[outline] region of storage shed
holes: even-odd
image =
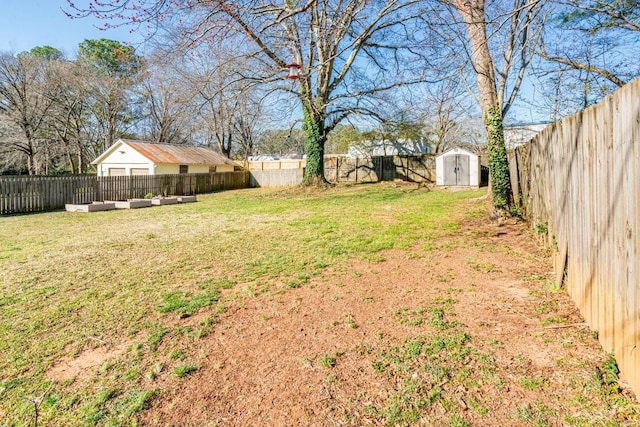
[[[158,175],[190,173],[227,172],[235,170],[235,163],[222,155],[206,148],[162,143],[155,143],[120,139],[92,162],[96,167],[98,176]]]
[[[453,148],[436,157],[436,184],[443,186],[466,186],[479,187],[481,182],[481,170],[480,157],[473,153],[460,148]]]

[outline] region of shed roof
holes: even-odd
[[[454,147],[445,151],[436,157],[450,156],[451,155],[460,154],[464,154],[469,155],[475,157],[479,157],[478,155],[472,152],[462,148],[458,147]]]
[[[162,143],[154,143],[141,141],[120,139],[95,160],[91,163],[99,163],[117,147],[125,143],[155,164],[177,164],[188,165],[192,164],[203,165],[235,165],[234,162],[220,154],[206,148]]]

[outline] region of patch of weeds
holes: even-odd
[[[451,272],[446,272],[448,273],[437,274],[434,279],[440,283],[446,283],[451,282],[456,279],[456,275],[455,274]]]
[[[327,268],[329,265],[325,262],[321,261],[317,261],[312,264],[313,268],[320,270]]]
[[[162,325],[159,325],[149,332],[148,336],[147,341],[152,350],[156,350],[159,345],[164,337],[169,331],[169,329]]]
[[[232,280],[228,279],[222,279],[215,284],[217,288],[222,289],[229,289],[233,288],[236,284],[236,282]]]
[[[420,416],[419,411],[405,404],[401,398],[396,395],[388,405],[383,409],[383,414],[388,426],[405,425],[410,425],[418,421]]]
[[[308,282],[311,279],[312,275],[308,273],[298,273],[297,276],[297,280],[302,283],[304,284]]]
[[[484,416],[488,415],[489,411],[489,410],[474,398],[473,397],[468,399],[467,403],[470,408],[477,413],[482,416]]]
[[[150,370],[145,373],[145,378],[150,381],[152,381],[156,379],[159,374],[163,371],[164,367],[164,365],[160,362],[156,362]]]
[[[517,417],[520,421],[525,422],[535,427],[545,427],[550,425],[550,419],[554,419],[554,411],[542,404],[537,403],[533,406],[528,403],[517,408]]]
[[[345,320],[344,321],[345,325],[352,329],[357,329],[359,326],[355,321],[352,315],[349,314],[345,316]]]
[[[335,367],[337,362],[336,357],[332,356],[324,355],[326,356],[321,356],[318,360],[319,363],[323,368],[328,369]]]
[[[208,307],[219,300],[219,291],[215,290],[208,290],[198,294],[193,295],[191,292],[183,291],[178,291],[162,295],[163,303],[156,308],[162,313],[176,312],[185,317],[189,317],[202,308]]]
[[[359,355],[367,355],[372,353],[372,348],[370,345],[363,343],[362,343],[356,347],[356,351],[357,351]]]
[[[380,374],[384,373],[387,367],[387,363],[383,361],[379,360],[377,360],[372,362],[372,367],[376,373]]]
[[[417,339],[415,340],[411,340],[406,343],[405,344],[405,352],[408,356],[412,357],[416,357],[419,356],[422,351],[422,347],[424,343],[422,339]]]
[[[454,316],[453,307],[455,300],[451,298],[440,299],[442,298],[436,298],[430,308],[430,317],[428,325],[441,331],[457,327],[458,326],[458,322],[446,320],[446,317]]]
[[[540,314],[546,314],[550,312],[551,310],[556,309],[558,305],[557,301],[551,300],[545,300],[536,306],[536,312]]]
[[[548,232],[548,223],[537,223],[539,224],[535,224],[534,229],[538,234],[542,235],[546,235]]]
[[[122,415],[127,419],[139,412],[149,407],[151,400],[158,395],[159,391],[158,389],[153,389],[151,390],[131,391],[124,395],[119,400],[116,405],[117,412]]]
[[[464,419],[462,416],[456,414],[449,416],[449,427],[468,427],[469,425]]]
[[[169,358],[172,360],[183,360],[186,358],[186,354],[181,350],[177,350],[173,349],[169,354]]]
[[[135,368],[131,368],[126,371],[124,375],[124,379],[128,381],[132,381],[138,379],[140,376],[140,372]]]
[[[533,378],[521,377],[518,379],[518,383],[524,388],[532,391],[540,388],[544,385],[546,381],[545,379],[540,377],[538,378]]]
[[[601,381],[605,395],[609,396],[616,395],[620,394],[620,388],[618,383],[619,369],[615,357],[611,354],[602,366],[603,367],[598,368],[599,377],[601,378]]]
[[[558,316],[550,316],[552,317],[548,317],[543,321],[542,325],[544,326],[548,326],[554,324],[561,324],[566,322],[566,319],[562,317]]]
[[[451,370],[448,366],[432,363],[425,366],[424,369],[431,379],[433,383],[440,383],[448,380],[451,376]]]
[[[217,315],[213,314],[206,317],[202,319],[199,323],[198,329],[194,332],[193,336],[199,339],[204,337],[210,334],[213,329],[214,325],[218,322]]]
[[[193,336],[193,329],[194,329],[193,325],[181,325],[177,327],[176,328],[176,332],[181,335],[188,336]]]
[[[488,262],[481,263],[471,262],[467,262],[467,265],[474,270],[478,272],[485,273],[490,273],[499,272],[500,270],[498,266],[492,263]]]
[[[558,293],[562,291],[562,289],[557,285],[555,281],[548,281],[546,287],[547,290],[553,293]]]
[[[399,322],[404,325],[413,326],[417,326],[421,325],[424,321],[423,315],[427,310],[427,308],[420,308],[416,310],[410,310],[406,307],[402,307],[397,309],[393,313],[394,317],[398,318]]]
[[[291,280],[287,283],[287,287],[291,289],[294,289],[302,287],[302,283],[295,280]]]
[[[491,337],[488,341],[488,344],[492,346],[497,348],[502,347],[502,343],[498,339],[492,338]]]
[[[432,387],[418,378],[412,378],[404,381],[400,390],[396,393],[391,394],[387,400],[387,404],[382,412],[387,424],[393,426],[400,425],[407,426],[414,425],[419,419],[424,410],[433,404],[436,400],[440,399],[441,391],[438,386]]]
[[[198,370],[199,368],[198,366],[190,364],[181,364],[176,366],[173,370],[174,375],[179,378],[182,378],[187,376]]]

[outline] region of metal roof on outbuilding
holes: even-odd
[[[215,166],[216,165],[235,165],[235,163],[226,157],[207,148],[159,143],[155,143],[132,140],[128,140],[120,139],[92,163],[98,163],[111,152],[120,144],[126,144],[155,164],[205,165]]]

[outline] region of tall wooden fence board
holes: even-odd
[[[640,246],[640,102],[640,80],[635,80],[594,106],[549,126],[527,144],[518,148],[510,157],[514,187],[521,210],[537,231],[547,231],[547,241],[554,250],[554,263],[558,284],[563,282],[590,327],[597,331],[599,339],[605,350],[613,352],[621,369],[622,376],[636,393],[640,394]]]
[[[124,200],[134,198],[142,198],[149,194],[154,195],[187,195],[200,194],[223,190],[249,188],[249,172],[221,172],[219,173],[106,177],[99,177],[84,175],[62,176],[0,176],[0,214],[12,214],[63,209],[67,203],[82,204],[107,200]]]

